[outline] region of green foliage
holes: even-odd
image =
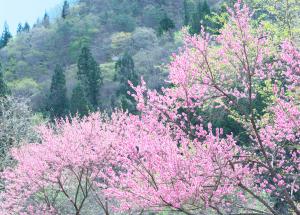
[[[21,23],[19,23],[17,29],[17,34],[20,34],[22,32],[23,28]]]
[[[27,34],[30,30],[30,26],[26,21],[22,29],[23,32],[27,32]]]
[[[159,24],[159,28],[158,31],[159,35],[161,35],[165,32],[169,32],[171,30],[175,28],[175,25],[173,21],[166,15],[165,16],[165,17],[161,20]]]
[[[254,12],[254,22],[256,25],[263,24],[264,28],[268,31],[275,41],[281,41],[286,38],[294,40],[299,42],[300,24],[300,15],[299,17],[300,9],[300,4],[298,0],[280,0],[282,1],[274,0],[246,0],[246,3],[248,3]]]
[[[8,24],[5,21],[4,28],[2,35],[0,39],[0,49],[6,46],[11,38],[12,38],[12,36],[9,30]]]
[[[126,14],[118,14],[113,17],[112,22],[113,28],[117,31],[130,32],[134,31],[135,27],[136,27],[136,23],[133,17],[130,16]]]
[[[161,19],[164,17],[164,11],[161,9],[156,7],[156,6],[150,4],[146,6],[145,6],[143,11],[143,15],[142,19],[146,27],[157,28]]]
[[[191,16],[190,30],[190,34],[199,34],[200,30],[201,30],[201,26],[207,27],[209,23],[207,19],[207,18],[211,13],[210,7],[209,6],[206,0],[198,2],[196,9],[197,7],[197,9]]]
[[[19,97],[30,98],[36,96],[38,93],[41,87],[40,86],[36,81],[31,78],[30,78],[24,77],[26,78],[22,78],[15,80],[11,81],[13,82],[8,82],[8,87],[10,88],[13,95]]]
[[[111,37],[111,46],[113,53],[117,55],[121,53],[129,50],[132,45],[132,33],[126,32],[120,32],[113,34]]]
[[[5,97],[9,92],[9,90],[6,83],[5,83],[3,75],[1,63],[0,64],[0,98],[3,97]]]
[[[133,93],[128,81],[130,81],[132,84],[137,85],[138,81],[138,77],[135,71],[134,66],[134,62],[131,56],[127,53],[125,53],[122,57],[122,58],[117,61],[115,67],[116,72],[115,79],[116,80],[118,80],[120,84],[117,93],[117,98],[118,96],[121,102],[121,106],[124,110],[128,110],[130,112],[134,112],[136,111],[135,107],[135,103],[134,99],[127,93]]]
[[[22,34],[20,33],[24,32],[28,33],[30,30],[30,26],[26,21],[23,27],[21,23],[18,24],[17,31],[17,35]]]
[[[11,148],[20,146],[24,142],[29,142],[36,141],[38,138],[37,134],[34,131],[34,127],[38,124],[42,123],[45,120],[41,119],[37,120],[38,117],[33,114],[27,103],[27,101],[13,97],[8,96],[7,98],[0,97],[0,159],[0,171],[2,171],[4,167],[11,166],[14,162],[11,157],[9,152]]]
[[[89,111],[90,108],[87,100],[85,96],[84,91],[81,85],[79,84],[73,89],[72,96],[70,102],[70,108],[72,116],[76,116],[77,114],[81,117],[88,115]]]
[[[169,55],[176,50],[181,43],[174,43],[171,37],[156,37],[160,22],[167,14],[176,27],[180,28],[182,23],[182,4],[181,0],[168,1],[130,0],[81,0],[73,1],[68,10],[69,14],[64,20],[62,16],[62,12],[48,22],[49,17],[46,13],[45,20],[38,20],[33,26],[21,31],[0,53],[5,78],[12,89],[13,95],[29,97],[34,110],[44,110],[48,99],[50,81],[54,70],[55,65],[59,64],[66,68],[67,86],[70,98],[72,90],[77,83],[75,75],[78,71],[75,69],[82,47],[90,47],[95,61],[102,65],[115,64],[115,60],[128,50],[135,62],[135,69],[138,74],[143,76],[151,88],[160,88],[167,74],[165,67],[160,65],[169,63]],[[114,67],[106,71],[103,85],[99,91],[98,100],[102,104],[96,105],[110,110],[111,97],[115,97],[119,81],[113,81],[115,71]],[[82,87],[86,93],[84,83]]]
[[[157,46],[157,44],[158,40],[157,35],[154,29],[150,28],[142,27],[138,27],[132,34],[132,49],[136,50],[145,49],[150,49],[153,47]]]
[[[191,17],[190,18],[192,9],[193,5],[193,1],[192,3],[191,0],[184,0],[184,24],[185,26],[189,25]]]
[[[69,14],[71,12],[68,10],[70,10],[69,6],[70,8],[68,1],[64,1],[62,12],[62,15],[61,15],[64,20]]]
[[[205,16],[211,14],[211,11],[209,6],[207,2],[207,0],[204,0],[204,1],[201,6],[200,2],[198,7],[200,8],[198,9],[200,13],[200,10],[203,14],[203,18],[205,18]]]
[[[85,94],[89,102],[93,107],[95,110],[98,106],[98,101],[99,91],[102,84],[102,76],[99,65],[98,64],[93,57],[89,49],[90,48],[84,47],[82,50],[78,60],[78,78],[84,88]]]
[[[117,63],[113,62],[107,62],[109,63],[101,64],[101,70],[103,77],[103,82],[111,82],[115,80],[116,73],[115,68],[115,64]]]
[[[63,69],[59,66],[57,65],[55,69],[54,74],[52,78],[52,81],[50,91],[48,109],[50,113],[50,117],[53,121],[56,118],[63,118],[68,112],[68,102],[67,95],[66,82],[65,75]]]
[[[46,13],[45,13],[43,18],[42,25],[46,28],[48,28],[50,25],[50,18],[48,14]]]
[[[210,15],[206,16],[207,22],[209,23],[207,27],[207,30],[212,34],[219,34],[219,32],[224,26],[227,23],[229,16],[227,9],[228,5],[225,3],[223,3],[217,10],[212,12]]]

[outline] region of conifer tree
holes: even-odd
[[[64,3],[62,11],[62,18],[65,19],[69,14],[69,6],[70,8],[68,1],[64,1]]]
[[[88,115],[89,111],[89,106],[90,106],[85,96],[85,94],[83,88],[79,83],[73,90],[72,93],[72,95],[70,103],[70,108],[72,116],[74,116],[77,114],[81,117]]]
[[[195,6],[195,2],[192,0],[184,0],[183,4],[184,10],[184,24],[185,26],[190,25],[192,20],[192,16],[195,11],[195,9],[193,9],[197,6]]]
[[[122,108],[125,110],[129,110],[129,112],[133,112],[136,111],[134,99],[128,93],[128,91],[132,93],[132,89],[129,84],[128,81],[132,82],[135,85],[139,84],[138,83],[138,77],[135,71],[134,66],[134,62],[131,56],[127,53],[125,53],[117,62],[115,66],[116,73],[115,78],[115,80],[119,82],[119,88],[117,92],[117,97],[120,99]]]
[[[199,15],[198,13],[193,13],[192,16],[191,21],[191,25],[189,30],[190,34],[197,34],[201,31],[200,30],[201,25]]]
[[[204,0],[203,4],[202,5],[202,12],[204,16],[208,15],[211,14],[211,11],[209,6],[207,2],[207,0]],[[202,17],[204,18],[206,17]]]
[[[22,24],[20,23],[19,22],[17,29],[17,34],[20,34],[23,30]]]
[[[2,69],[2,66],[0,62],[0,98],[3,97],[5,97],[9,92],[9,90],[4,80]]]
[[[44,27],[47,27],[45,28],[49,27],[50,23],[50,18],[48,14],[46,13],[48,12],[45,12],[42,23]]]
[[[8,24],[5,21],[4,28],[0,41],[0,49],[6,46],[9,41],[12,37],[12,36],[9,30]]]
[[[29,26],[28,22],[25,22],[23,29],[23,32],[29,32],[30,30],[30,24]]]
[[[89,102],[95,110],[98,106],[98,100],[99,90],[102,84],[102,77],[99,65],[98,64],[93,57],[89,49],[90,48],[85,47],[81,49],[81,53],[78,60],[78,78],[82,85],[86,96]]]
[[[41,22],[40,18],[37,18],[36,22],[33,24],[33,28],[40,27],[42,26],[42,22]]]
[[[188,25],[190,21],[190,16],[188,4],[188,0],[184,0],[184,25]]]
[[[210,8],[206,0],[202,1],[204,2],[200,1],[197,6],[197,11],[192,15],[190,33],[193,34],[199,34],[200,30],[201,30],[201,26],[206,27],[209,25],[209,22],[206,17],[207,16],[211,14]]]
[[[49,99],[49,104],[48,109],[50,113],[50,116],[52,120],[55,118],[61,118],[65,116],[67,114],[68,110],[68,105],[67,92],[65,75],[63,70],[61,66],[57,65],[55,69],[51,84]]]

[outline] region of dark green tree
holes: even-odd
[[[42,23],[44,27],[48,28],[50,25],[50,18],[48,14],[46,13],[48,12],[45,12]]]
[[[70,7],[68,1],[64,1],[64,3],[62,11],[62,15],[61,15],[64,20],[69,14],[69,11]]]
[[[5,21],[4,25],[4,29],[0,40],[0,49],[4,47],[8,44],[9,41],[12,37],[11,33],[10,33],[8,24]]]
[[[198,3],[196,12],[192,15],[190,31],[191,34],[199,34],[201,27],[202,26],[206,28],[209,24],[209,22],[207,18],[211,13],[210,7],[209,6],[206,0],[202,1],[204,2],[201,1]]]
[[[192,9],[194,6],[193,2],[190,1],[192,0],[184,0],[184,24],[185,26],[189,25],[191,21],[191,17]]]
[[[209,6],[207,2],[207,0],[204,0],[204,1],[202,5],[202,9],[201,10],[203,15],[203,19],[205,19],[205,16],[211,14],[211,11]]]
[[[19,23],[17,29],[17,34],[18,34],[22,33],[23,29],[22,25],[23,24]]]
[[[61,66],[57,65],[54,72],[52,79],[49,97],[48,105],[48,109],[50,113],[50,117],[52,120],[56,118],[61,118],[65,117],[68,112],[68,105],[67,92],[65,75],[63,70]]]
[[[28,22],[25,22],[25,23],[22,30],[23,32],[27,32],[27,34],[30,30],[30,24],[29,26]]]
[[[201,24],[200,20],[199,15],[198,13],[193,13],[192,16],[191,21],[190,28],[189,30],[190,34],[197,34],[199,33],[201,28]]]
[[[70,108],[72,116],[76,116],[77,114],[81,117],[88,115],[90,107],[89,109],[89,105],[90,106],[85,96],[85,94],[83,88],[79,83],[73,90],[70,103]]]
[[[102,84],[102,76],[99,65],[98,64],[93,57],[89,49],[90,48],[85,47],[81,49],[81,53],[78,60],[78,78],[82,85],[86,96],[89,102],[95,110],[98,106],[98,97],[100,88]]]
[[[166,15],[165,16],[160,22],[159,24],[159,28],[158,32],[160,36],[161,35],[165,32],[171,32],[169,31],[175,28],[175,25],[173,21]]]
[[[115,66],[116,74],[114,79],[120,83],[119,88],[117,92],[117,96],[121,103],[122,109],[127,110],[132,113],[136,111],[135,105],[135,101],[132,96],[129,95],[128,92],[133,93],[133,91],[128,82],[129,81],[135,85],[139,84],[138,83],[138,77],[135,71],[134,66],[134,62],[131,56],[127,53],[126,53],[117,61]]]
[[[190,14],[188,8],[188,2],[187,1],[189,0],[184,0],[184,25],[188,25],[190,20]]]
[[[6,84],[4,80],[3,72],[2,71],[2,66],[0,62],[0,98],[3,97],[5,97],[8,93],[9,95],[9,90],[7,85]]]

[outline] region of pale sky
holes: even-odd
[[[4,22],[7,21],[11,33],[14,34],[16,33],[16,29],[19,22],[23,23],[27,21],[30,25],[34,24],[38,17],[42,17],[44,15],[45,11],[50,11],[57,6],[62,4],[63,0],[0,0],[0,34],[2,31]]]

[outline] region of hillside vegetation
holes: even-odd
[[[166,76],[166,72],[163,64],[169,62],[169,57],[177,48],[180,44],[180,35],[173,35],[173,32],[181,28],[182,24],[182,15],[183,1],[138,1],[98,0],[94,1],[82,0],[69,8],[69,11],[65,18],[59,17],[50,23],[45,19],[40,21],[29,31],[23,31],[11,40],[6,47],[1,50],[0,54],[6,79],[14,95],[32,98],[33,109],[42,110],[49,91],[51,80],[56,65],[60,65],[66,70],[65,74],[67,82],[68,94],[70,98],[72,90],[76,84],[77,62],[82,47],[89,47],[94,58],[100,66],[103,76],[103,85],[100,90],[99,100],[103,100],[102,105],[109,108],[119,84],[114,79],[116,61],[127,51],[134,60],[135,71],[139,76],[143,76],[153,88],[158,88]],[[172,33],[158,36],[159,23],[166,15],[176,23]]]
[[[5,24],[0,40],[0,214],[7,215],[59,214],[94,215],[98,214],[217,215],[249,214],[262,215],[300,215],[300,93],[300,5],[298,0],[222,0],[79,0],[64,2],[56,17],[52,17],[47,13],[31,27],[27,22],[19,25],[15,37],[10,33],[9,26]]]

